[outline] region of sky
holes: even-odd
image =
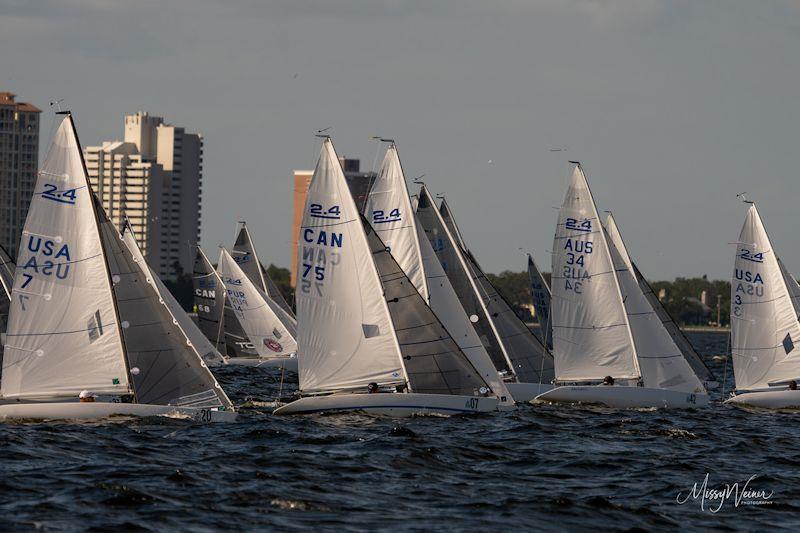
[[[731,277],[735,241],[747,211],[735,195],[744,191],[757,203],[776,249],[790,269],[800,274],[799,217],[800,181],[795,163],[800,141],[800,1],[510,0],[339,0],[335,1],[89,0],[0,0],[0,88],[42,108],[42,152],[54,119],[47,102],[61,97],[73,112],[82,142],[88,146],[123,137],[123,115],[143,109],[205,136],[202,244],[214,250],[220,242],[232,247],[237,220],[247,219],[263,262],[290,266],[292,170],[314,168],[320,145],[313,133],[330,126],[338,154],[361,159],[362,169],[374,169],[383,155],[372,135],[395,137],[408,181],[422,174],[431,191],[446,194],[469,247],[487,272],[526,269],[525,251],[532,251],[543,270],[548,270],[558,207],[566,189],[569,159],[581,160],[600,210],[612,210],[631,254],[647,278],[655,280],[686,276]]]

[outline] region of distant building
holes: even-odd
[[[9,92],[0,92],[0,244],[7,249],[11,256],[16,258],[21,234],[37,178],[39,137],[40,109],[28,103],[15,101],[15,95]]]
[[[296,282],[298,244],[298,238],[307,194],[314,170],[294,170],[293,175],[294,188],[293,219],[291,241],[292,245],[291,286],[295,288]],[[359,211],[363,211],[367,198],[377,174],[373,172],[360,172],[360,160],[340,157],[339,161],[342,166],[349,188]]]
[[[174,278],[178,271],[191,272],[194,257],[190,247],[199,242],[202,190],[203,139],[201,135],[187,132],[182,128],[165,123],[162,117],[152,116],[145,112],[125,116],[124,141],[105,142],[100,146],[86,147],[85,151],[90,180],[112,220],[121,227],[126,215],[130,221],[149,264],[164,278]]]

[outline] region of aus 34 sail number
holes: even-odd
[[[587,256],[593,253],[593,241],[579,240],[571,238],[567,238],[564,243],[563,252],[564,262],[563,269],[564,289],[578,294],[582,294],[584,283],[591,279],[586,267]]]

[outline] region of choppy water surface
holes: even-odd
[[[395,420],[353,415],[282,418],[270,416],[270,403],[281,387],[279,374],[268,371],[226,367],[218,376],[236,404],[251,401],[236,424],[198,425],[179,420],[131,419],[89,424],[0,424],[0,518],[5,530],[42,528],[46,530],[171,529],[287,529],[296,528],[424,530],[483,530],[491,528],[574,529],[588,525],[617,528],[726,527],[732,529],[763,529],[777,526],[796,530],[800,525],[800,414],[751,413],[719,405],[696,411],[622,411],[525,405],[512,413],[481,416]],[[702,482],[708,472],[710,487],[744,481],[757,474],[749,487],[774,493],[768,505],[735,505],[733,495],[717,514],[708,511],[719,503],[706,501],[705,512],[697,499],[678,505],[676,497]],[[690,337],[721,379],[724,364],[711,358],[726,351],[726,336],[699,332]]]

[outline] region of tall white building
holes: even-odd
[[[191,247],[200,241],[203,139],[201,135],[187,132],[182,128],[165,123],[162,117],[152,116],[145,112],[125,116],[124,141],[105,142],[100,146],[86,147],[86,161],[91,183],[113,221],[121,226],[126,215],[131,223],[149,264],[157,270],[162,278],[174,278],[179,270],[190,274],[194,257]]]

